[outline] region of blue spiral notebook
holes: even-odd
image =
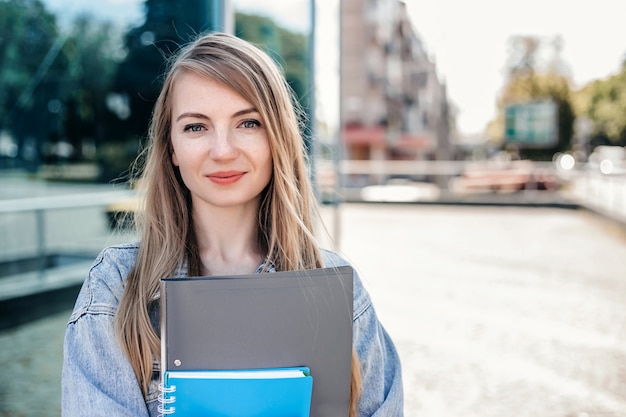
[[[265,369],[226,371],[166,371],[160,409],[161,414],[188,417],[222,416],[227,417],[309,417],[313,381],[308,368],[284,368],[282,369]]]
[[[175,416],[274,417],[332,417],[349,415],[353,305],[353,269],[347,266],[329,268],[244,275],[161,279],[161,345],[162,349],[163,409],[174,399]],[[250,369],[277,370],[286,368],[306,369],[306,376],[299,378],[243,378]],[[206,375],[199,371],[226,371],[240,378],[197,378]],[[220,405],[229,410],[205,412],[205,407]],[[167,393],[173,384],[176,388],[176,393]],[[290,410],[283,415],[280,410]]]

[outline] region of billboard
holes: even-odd
[[[530,102],[505,105],[505,141],[516,145],[521,148],[550,148],[556,146],[558,142],[558,104],[550,99]]]

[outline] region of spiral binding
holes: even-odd
[[[162,383],[159,383],[159,389],[160,393],[158,396],[158,400],[159,404],[157,408],[159,417],[166,415],[172,415],[175,413],[176,407],[172,405],[176,400],[176,396],[169,394],[175,393],[177,387],[174,385],[167,387]]]

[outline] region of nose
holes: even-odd
[[[228,129],[216,129],[213,136],[211,140],[210,156],[216,160],[221,160],[232,159],[237,156],[237,148],[235,147],[233,142],[234,138],[230,133]]]

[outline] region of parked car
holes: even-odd
[[[598,171],[606,175],[614,174],[621,175],[626,174],[626,147],[614,146],[597,146],[589,157],[587,165],[589,169]]]
[[[497,192],[505,193],[526,190],[555,190],[559,188],[559,182],[551,170],[538,168],[532,160],[515,160],[513,161],[492,161],[476,163],[468,165],[461,175],[452,179],[449,185],[450,191],[458,193]]]

